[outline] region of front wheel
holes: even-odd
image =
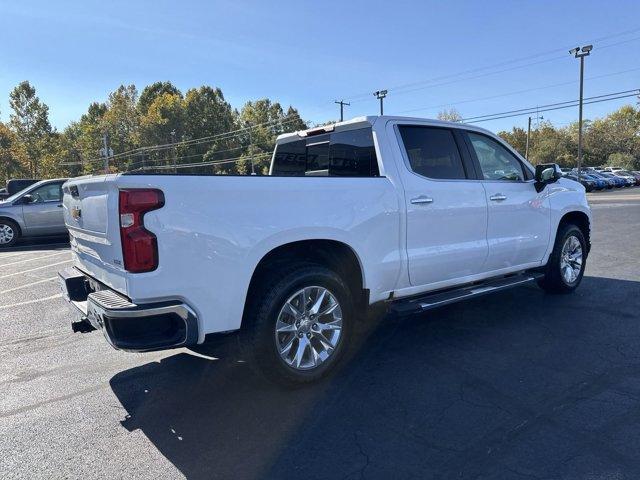
[[[569,293],[576,289],[582,280],[586,263],[586,257],[587,253],[586,242],[583,233],[576,225],[570,224],[565,224],[559,228],[554,247],[547,264],[545,268],[545,275],[543,279],[539,281],[539,285],[546,291],[552,293]]]
[[[354,318],[350,290],[340,276],[333,271],[318,265],[302,264],[285,270],[279,270],[268,277],[261,288],[254,290],[255,297],[249,299],[250,305],[243,334],[243,345],[254,366],[269,379],[285,385],[310,383],[323,377],[336,366],[349,342],[354,322]]]

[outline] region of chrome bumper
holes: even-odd
[[[76,268],[72,267],[60,272],[59,277],[63,294],[81,318],[81,322],[87,322],[93,328],[74,327],[74,331],[87,331],[93,329],[101,330],[109,344],[120,350],[140,352],[177,348],[197,344],[198,328],[197,318],[193,310],[184,303],[172,301],[160,302],[138,305],[116,292],[95,281]]]

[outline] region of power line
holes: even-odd
[[[549,104],[548,109],[544,106],[534,107],[530,107],[526,109],[515,110],[510,112],[504,112],[464,119],[460,121],[467,123],[476,123],[507,118],[532,114],[538,112],[543,112],[559,110],[578,106],[579,99],[567,102],[561,102],[554,104]],[[615,94],[603,95],[589,98],[594,100],[585,99],[584,104],[591,104],[605,102],[620,99],[634,97],[640,93],[640,89],[631,90],[632,93],[618,92],[621,94]]]
[[[482,97],[447,103],[403,110],[397,113],[406,113],[433,109],[450,107],[456,105],[494,99],[508,96],[551,88],[560,86],[569,85],[576,83],[575,79],[570,81],[563,82],[537,87],[514,91],[502,94],[498,94],[485,97]],[[640,67],[631,69],[600,75],[585,78],[585,80],[591,80],[623,74],[640,70]]]

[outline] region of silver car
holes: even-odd
[[[13,245],[21,237],[43,236],[63,234],[67,232],[63,218],[62,191],[62,186],[66,179],[54,179],[41,181],[32,185],[0,202],[0,248]]]

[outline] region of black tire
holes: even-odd
[[[243,322],[243,327],[240,339],[240,343],[243,354],[250,362],[253,368],[273,382],[289,387],[315,382],[333,371],[343,356],[351,340],[355,321],[354,308],[350,289],[343,279],[335,272],[320,265],[308,263],[299,263],[286,267],[278,268],[262,278],[260,286],[251,292]],[[294,294],[304,288],[313,286],[323,287],[328,290],[338,302],[342,313],[342,328],[334,349],[332,349],[328,357],[317,366],[302,370],[287,364],[280,354],[276,338],[276,323],[281,311]],[[305,349],[306,355],[311,355],[311,349]],[[299,340],[294,339],[296,346]]]
[[[584,273],[587,255],[587,248],[586,241],[582,232],[579,227],[573,224],[568,223],[560,225],[557,234],[553,250],[544,271],[545,275],[542,279],[538,281],[539,286],[549,293],[569,293],[574,291],[580,284]],[[580,269],[578,273],[573,281],[568,281],[562,273],[561,263],[563,252],[563,248],[568,241],[570,237],[575,237],[579,242],[582,254]]]
[[[3,235],[3,229],[6,233],[7,229],[12,233],[12,238],[6,243],[0,240],[0,248],[9,247],[13,245],[17,242],[20,237],[20,228],[16,223],[11,220],[5,219],[0,219],[0,236]]]

